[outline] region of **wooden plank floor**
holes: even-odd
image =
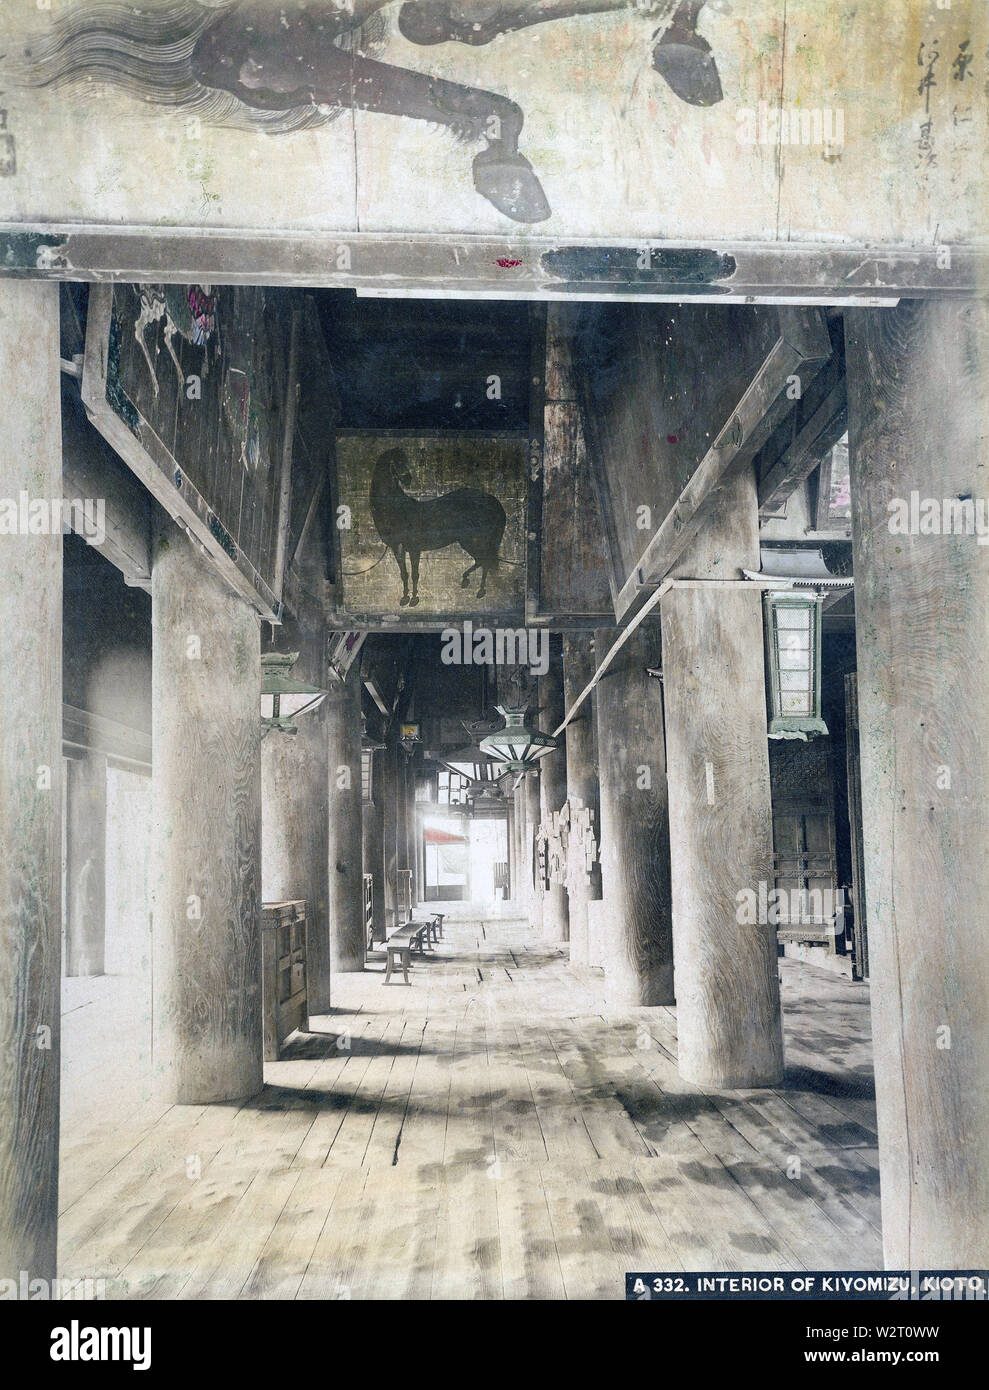
[[[867,988],[808,965],[782,961],[788,1074],[780,1089],[716,1092],[686,1084],[677,1074],[675,1009],[604,1011],[600,970],[569,967],[565,950],[536,941],[519,921],[451,921],[435,953],[414,964],[411,985],[383,984],[383,960],[362,974],[334,977],[333,1015],[311,1021],[316,1032],[292,1039],[283,1061],[265,1066],[265,1092],[245,1104],[187,1107],[154,1105],[147,1077],[147,992],[139,989],[129,1020],[123,998],[116,1001],[112,1054],[100,1059],[100,1013],[114,1006],[112,982],[83,1007],[78,981],[64,1021],[61,1275],[105,1279],[108,1298],[621,1298],[625,1270],[881,1268],[879,1193]]]

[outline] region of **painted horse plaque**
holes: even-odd
[[[524,606],[526,481],[524,439],[459,435],[416,436],[341,432],[337,444],[341,609],[353,619],[401,614],[422,619],[498,614],[521,615]]]

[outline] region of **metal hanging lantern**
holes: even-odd
[[[539,758],[555,750],[559,745],[558,740],[551,735],[530,727],[526,721],[527,705],[516,708],[497,706],[498,711],[506,721],[504,728],[488,734],[481,740],[480,751],[500,764],[505,772],[526,773],[533,770]]]
[[[772,591],[764,595],[765,627],[767,653],[769,710],[770,718],[768,733],[770,738],[804,740],[829,734],[821,713],[821,621],[822,603],[819,594]]]
[[[297,725],[292,721],[300,715],[315,709],[325,697],[326,692],[318,687],[305,683],[291,675],[291,668],[299,658],[299,652],[289,653],[267,653],[261,655],[262,675],[261,715],[265,733],[274,727],[287,734],[297,734]]]

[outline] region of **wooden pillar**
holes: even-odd
[[[374,937],[375,941],[385,941],[387,933],[385,929],[386,913],[384,878],[384,853],[383,776],[382,765],[384,750],[371,751],[371,800],[363,804],[363,871],[372,876],[372,905]]]
[[[354,662],[348,672],[345,681],[332,687],[326,701],[329,736],[328,768],[329,806],[329,896],[330,962],[333,970],[343,972],[362,971],[365,965],[365,950],[363,908],[362,788],[361,767],[361,681],[359,663]]]
[[[566,731],[566,756],[567,798],[570,803],[571,823],[582,808],[589,808],[593,815],[593,832],[596,838],[599,832],[598,780],[595,748],[593,695],[583,703]],[[571,963],[589,964],[588,901],[600,896],[600,877],[596,869],[588,876],[582,843],[571,830],[568,860],[568,890]],[[565,704],[568,710],[592,678],[595,670],[595,654],[590,632],[563,637],[563,664]]]
[[[560,741],[562,746],[540,759],[540,806],[542,825],[545,832],[550,832],[553,814],[561,810],[566,801],[566,786],[567,756],[564,735]],[[540,727],[552,732],[562,721],[565,715],[562,662],[558,645],[553,640],[548,673],[538,680],[538,701],[540,709]],[[569,941],[569,921],[567,891],[564,884],[551,881],[543,894],[542,913],[542,928],[545,939],[560,942]]]
[[[396,862],[399,870],[407,870],[411,867],[408,856],[408,758],[404,750],[399,746],[396,751],[397,790],[396,807]]]
[[[396,741],[391,740],[380,755],[382,776],[381,802],[383,845],[383,882],[386,922],[389,930],[398,924],[397,873],[398,863],[399,752]]]
[[[260,959],[261,819],[260,629],[255,610],[231,591],[173,523],[165,519],[155,540],[152,575],[153,802],[154,1067],[163,1097],[176,1103],[201,1104],[250,1096],[262,1086],[262,1032]]]
[[[891,311],[849,311],[845,320],[848,385],[863,830],[884,1242],[888,1267],[966,1268],[984,1264],[989,1238],[989,942],[986,927],[989,878],[989,548],[984,535],[952,533],[951,505],[967,497],[984,510],[989,492],[989,419],[985,391],[989,355],[989,311],[985,303],[907,300]],[[920,527],[909,523],[912,497]]]
[[[511,879],[511,897],[520,912],[524,910],[526,874],[526,859],[524,846],[525,836],[525,810],[524,787],[520,785],[512,791],[511,799],[513,835],[511,849],[512,856]]]
[[[327,757],[329,718],[325,701],[313,711],[299,716],[296,735],[287,735],[276,729],[264,733],[261,746],[262,782],[262,898],[266,902],[301,899],[307,902],[307,984],[309,1012],[315,1015],[328,1012],[330,1005],[330,945],[328,920]],[[301,653],[291,672],[301,680],[325,688],[324,640],[320,628],[304,629],[288,624],[276,630],[277,650]]]
[[[660,666],[661,644],[658,620],[646,619],[625,643],[594,692],[598,738],[601,817],[600,836],[603,910],[598,946],[605,973],[607,997],[616,1005],[655,1006],[674,1003],[672,912],[669,821],[662,691],[661,682],[646,672]],[[608,652],[619,633],[613,629],[596,630],[595,650],[598,661]]]
[[[67,762],[66,810],[65,933],[65,955],[64,972],[66,976],[103,975],[105,968],[107,767],[106,757],[96,752]]]
[[[761,593],[729,589],[673,588],[661,602],[671,850],[674,954],[680,1072],[694,1084],[729,1088],[777,1085],[782,1078],[783,1056],[775,925],[748,922],[741,893],[754,892],[759,903],[773,888],[772,835]],[[677,570],[682,577],[740,579],[742,568],[759,570],[758,515],[754,471],[747,467],[725,485],[721,512],[688,548]]]
[[[537,772],[526,774],[522,786],[525,804],[525,892],[524,899],[526,914],[530,925],[536,933],[542,934],[543,894],[541,884],[537,881],[538,869],[536,838],[539,830],[541,815],[540,776]]]
[[[53,1279],[56,1272],[58,1162],[61,911],[62,536],[57,528],[54,534],[0,534],[0,847],[0,1035],[4,1041],[0,1074],[0,1278],[19,1279],[21,1270],[36,1278]],[[4,496],[18,502],[22,492],[49,505],[62,495],[60,415],[58,285],[6,279],[0,282],[0,377],[4,386],[0,465]]]
[[[418,901],[419,869],[418,865],[416,825],[415,778],[415,763],[412,755],[405,760],[405,865],[412,873],[412,903],[413,909]]]

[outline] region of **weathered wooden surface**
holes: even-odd
[[[372,876],[372,912],[375,941],[385,940],[386,905],[384,881],[384,823],[382,750],[374,750],[371,755],[372,762],[371,781],[371,800],[362,803],[362,852],[363,872]]]
[[[601,807],[601,871],[604,908],[597,937],[598,956],[604,968],[607,996],[624,1005],[668,1005],[674,1002],[670,832],[666,774],[662,685],[646,671],[660,665],[661,641],[658,620],[646,619],[627,641],[594,691]],[[618,635],[613,628],[595,631],[595,651],[599,662]]]
[[[105,508],[105,538],[89,539],[103,555],[122,572],[128,583],[150,591],[150,527],[151,499],[113,449],[88,420],[75,383],[62,377],[62,400],[63,488],[66,499],[102,498]]]
[[[593,816],[592,832],[595,840],[599,840],[598,772],[595,748],[594,709],[589,699],[566,729],[566,757],[567,797],[571,807],[571,828],[568,847],[568,891],[571,961],[577,964],[589,964],[588,917],[588,900],[600,896],[600,877],[597,863],[587,870],[583,841],[574,832],[574,817],[587,808]],[[563,637],[563,668],[565,705],[567,710],[593,676],[595,668],[595,652],[592,635],[588,633]]]
[[[385,911],[385,925],[390,929],[398,924],[397,870],[403,866],[399,861],[398,813],[399,793],[398,760],[400,756],[396,740],[392,739],[379,755],[381,763],[382,839],[383,865],[383,887]]]
[[[738,921],[739,893],[772,884],[772,835],[761,601],[758,593],[674,587],[661,601],[673,900],[674,961],[679,1028],[679,1062],[682,1075],[691,1081],[727,1088],[778,1084],[783,1066],[775,927],[767,924],[744,925]],[[703,532],[681,563],[695,577],[739,577],[740,568],[759,568],[758,525],[754,471],[749,467],[726,492],[721,527]]]
[[[333,1032],[294,1041],[266,1072],[267,1090],[248,1105],[123,1114],[111,1127],[85,1086],[73,1085],[75,1123],[65,1129],[62,1273],[103,1272],[110,1298],[397,1299],[622,1299],[628,1267],[730,1271],[881,1268],[881,1250],[867,989],[808,966],[782,961],[791,1070],[780,1089],[729,1094],[688,1084],[675,1071],[676,1019],[673,1009],[609,1009],[599,973],[570,967],[563,952],[512,920],[459,920],[452,914],[427,965],[413,965],[410,988],[382,988],[383,967],[335,978]],[[66,1018],[67,1050],[105,1056],[105,1044],[87,1007]],[[129,1015],[131,1040],[112,1061],[134,1057],[141,1020]],[[201,1157],[201,1176],[191,1179],[184,1159],[192,1152]]]
[[[154,927],[154,1037],[156,1080],[164,1099],[188,1105],[230,1100],[254,1094],[262,1085],[261,989],[259,924],[261,885],[260,633],[257,616],[242,599],[230,592],[171,522],[164,518],[155,542],[152,578],[153,664],[153,856],[150,876]]]
[[[354,662],[344,683],[330,689],[327,700],[329,815],[329,898],[330,960],[334,972],[364,969],[365,951],[362,864],[360,709],[361,688],[360,663]]]
[[[529,622],[543,615],[560,619],[609,620],[613,615],[608,574],[608,547],[598,500],[587,459],[583,425],[571,358],[574,315],[570,306],[554,303],[547,306],[547,319],[543,429],[541,513],[537,551],[539,568],[539,609],[527,615]]]
[[[540,759],[540,804],[541,830],[545,836],[551,832],[553,815],[565,806],[567,794],[565,737],[561,737],[561,746]],[[548,673],[538,679],[539,727],[551,732],[561,723],[565,713],[562,662],[559,649],[553,644]],[[542,927],[545,940],[559,942],[569,940],[568,894],[565,885],[551,880],[542,894]]]
[[[203,285],[169,286],[110,285],[91,292],[82,395],[95,425],[167,511],[191,527],[229,579],[267,616],[276,616],[280,596],[274,592],[280,462],[285,437],[289,320],[285,291]]]
[[[611,538],[611,580],[616,597],[636,566],[651,537],[662,524],[779,337],[779,315],[774,309],[681,305],[584,305],[577,317],[573,349],[576,380],[582,402],[587,444]]]
[[[937,244],[877,246],[859,241],[837,245],[832,241],[758,243],[737,237],[727,241],[704,236],[688,248],[651,236],[648,267],[640,270],[635,248],[596,236],[568,240],[512,234],[464,237],[351,232],[344,243],[336,234],[286,230],[275,238],[248,231],[214,231],[208,236],[167,227],[94,229],[78,226],[31,233],[0,221],[0,275],[30,273],[42,278],[102,282],[112,275],[131,282],[186,283],[194,275],[211,284],[383,289],[415,298],[485,290],[531,297],[579,291],[586,294],[682,302],[688,292],[693,302],[755,302],[778,295],[813,304],[889,305],[897,296],[966,298],[983,283],[988,259],[984,250],[964,244],[953,245],[950,264]],[[351,268],[341,268],[337,259],[345,246],[351,253]]]
[[[307,968],[310,1012],[323,1014],[330,1008],[332,854],[331,850],[332,818],[327,796],[332,796],[332,708],[327,700],[314,710],[298,716],[296,734],[290,736],[274,728],[265,733],[261,742],[262,794],[262,901],[269,902],[301,900],[306,903],[309,943]],[[323,635],[320,630],[288,624],[276,629],[276,651],[300,651],[291,673],[302,681],[326,688]],[[358,850],[356,895],[360,898],[360,863]]]
[[[539,934],[542,930],[543,898],[541,887],[536,880],[536,840],[541,818],[540,772],[527,774],[522,785],[525,806],[524,859],[526,911],[530,927]]]
[[[986,748],[989,695],[989,550],[975,534],[890,534],[893,499],[972,499],[985,507],[987,459],[986,372],[989,365],[989,315],[983,302],[961,306],[905,304],[887,316],[852,316],[846,321],[863,829],[886,1260],[891,1266],[964,1268],[983,1258],[989,1243],[989,964],[985,917],[989,888],[989,777]]]
[[[598,342],[594,318],[584,321],[580,380],[589,434],[595,441],[594,468],[611,538],[614,611],[619,620],[639,604],[644,586],[664,579],[690,543],[719,511],[733,472],[753,458],[794,404],[788,394],[798,379],[804,390],[832,351],[825,321],[820,309],[749,310],[741,318],[737,309],[682,306],[676,311],[609,309],[604,338]],[[599,396],[608,401],[599,418]]]
[[[503,34],[506,7],[483,12],[493,43],[414,43],[388,22],[380,39],[360,41],[341,94],[318,60],[296,107],[263,110],[264,100],[284,108],[286,94],[240,89],[233,129],[210,124],[199,105],[156,105],[152,92],[88,85],[27,87],[17,80],[16,59],[66,13],[58,6],[39,10],[35,0],[6,0],[0,28],[1,76],[17,167],[5,190],[6,215],[14,223],[42,221],[205,230],[258,229],[277,245],[285,232],[464,233],[498,236],[515,224],[475,186],[488,112],[514,136],[543,192],[526,214],[544,219],[529,225],[548,237],[631,239],[629,260],[660,231],[706,248],[727,235],[770,244],[820,239],[930,246],[940,222],[943,240],[957,245],[985,225],[980,179],[986,22],[979,0],[955,0],[949,9],[914,0],[878,6],[799,0],[735,0],[730,8],[702,5],[697,28],[716,61],[721,100],[699,106],[675,91],[653,66],[675,5],[652,10],[617,0],[611,13],[565,15]],[[357,88],[361,52],[387,64],[379,111],[322,112]],[[259,33],[249,59],[260,80],[287,61],[284,46]],[[346,10],[327,4],[323,22],[344,36],[379,6],[371,1]],[[779,110],[818,124],[793,142],[767,120]],[[941,43],[934,85],[924,94],[920,45]],[[964,40],[973,58],[963,94],[948,69]],[[681,289],[694,293],[705,281],[682,270]],[[296,43],[297,8],[291,5],[284,38]],[[302,129],[269,135],[263,127],[296,121]],[[190,82],[192,101],[221,97]],[[466,143],[449,135],[459,121]]]
[[[0,591],[5,610],[0,635],[0,1031],[0,1277],[18,1279],[21,1270],[46,1280],[55,1276],[58,1163],[61,913],[62,536],[8,534],[0,538]],[[0,491],[16,503],[23,488],[33,500],[61,497],[60,413],[58,371],[58,287],[9,282],[0,287],[0,374],[5,396],[0,448]]]
[[[106,883],[107,761],[104,755],[90,751],[83,757],[71,759],[66,764],[67,785],[66,789],[65,944],[64,975],[102,975],[104,968],[106,925]]]

